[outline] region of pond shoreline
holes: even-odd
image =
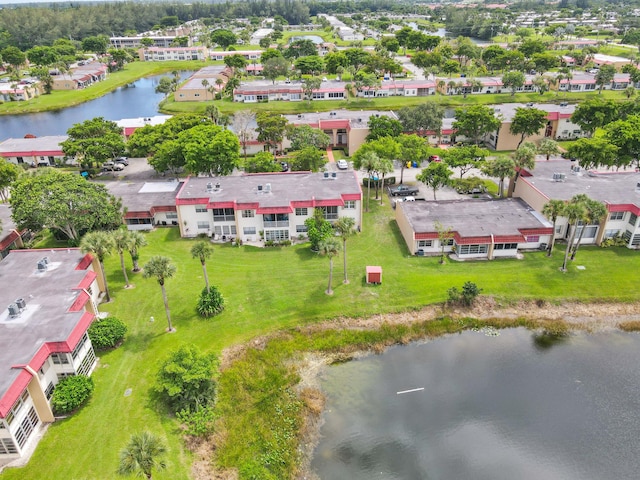
[[[514,328],[520,326],[557,332],[577,331],[600,332],[619,330],[622,325],[627,330],[639,329],[640,323],[640,302],[628,303],[584,303],[568,301],[556,304],[540,301],[524,300],[516,303],[502,304],[491,297],[480,297],[473,308],[448,308],[443,305],[431,305],[415,311],[376,315],[365,318],[340,318],[295,329],[309,335],[334,330],[349,330],[360,331],[379,330],[386,327],[410,327],[447,318],[459,322],[461,331],[472,327],[474,321],[493,325],[497,328]],[[390,346],[428,339],[438,335],[424,335],[407,334],[407,339],[383,341],[364,349],[339,351],[334,353],[301,351],[299,357],[291,360],[291,368],[298,374],[299,382],[294,386],[305,405],[303,422],[298,443],[298,451],[301,460],[292,478],[308,480],[321,480],[309,469],[315,448],[319,441],[324,407],[324,396],[320,386],[321,375],[329,365],[376,353],[382,353]],[[213,437],[194,447],[195,460],[192,467],[194,478],[238,479],[238,472],[234,470],[217,470],[210,457],[225,434],[217,432]],[[227,349],[222,353],[221,370],[228,368],[236,361],[243,358],[245,353],[251,349],[264,349],[268,342],[284,332],[277,332]]]

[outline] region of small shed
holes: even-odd
[[[371,284],[371,283],[378,284],[382,283],[382,266],[366,266],[366,283]]]

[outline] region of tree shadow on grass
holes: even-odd
[[[124,351],[137,353],[142,352],[147,350],[150,343],[156,338],[166,333],[164,332],[144,331],[136,334],[127,334],[121,347]]]

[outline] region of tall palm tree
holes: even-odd
[[[100,265],[101,275],[105,290],[105,298],[108,303],[110,300],[110,296],[104,268],[104,258],[109,255],[114,248],[114,242],[112,237],[108,232],[100,231],[86,233],[81,241],[80,246],[81,251],[95,255],[98,259]]]
[[[564,259],[561,271],[566,272],[567,268],[566,269],[569,253],[574,243],[576,229],[574,228],[580,220],[584,218],[585,214],[585,208],[583,203],[572,198],[566,205],[564,208],[563,214],[567,219],[570,233],[565,252]]]
[[[162,256],[154,256],[143,266],[143,274],[144,278],[155,277],[161,288],[168,324],[167,332],[175,332],[171,322],[170,312],[165,287],[165,280],[172,277],[176,271],[176,267],[172,264],[170,259]]]
[[[130,231],[125,228],[121,228],[112,232],[112,237],[114,244],[114,246],[119,255],[121,267],[123,274],[125,280],[126,288],[130,287],[128,276],[126,270],[124,259],[124,252],[128,249],[130,241]]]
[[[355,158],[355,162],[357,168],[365,170],[367,173],[367,193],[366,212],[370,211],[369,210],[370,191],[371,181],[371,174],[375,171],[380,160],[379,156],[373,151],[368,151],[360,156]]]
[[[147,241],[145,235],[138,231],[131,231],[129,234],[129,244],[127,248],[128,251],[132,260],[133,267],[132,270],[134,272],[139,272],[140,268],[138,263],[139,257],[139,249],[147,245]]]
[[[347,253],[346,244],[348,237],[349,237],[355,234],[355,219],[350,217],[341,217],[334,223],[334,227],[336,231],[342,239],[343,243],[343,262],[344,278],[343,283],[348,285],[349,281],[347,275]]]
[[[535,144],[531,142],[525,142],[511,155],[515,165],[515,172],[513,176],[510,180],[508,191],[508,197],[511,198],[515,189],[515,185],[522,169],[527,169],[532,170],[535,166],[535,157],[537,152],[537,148]]]
[[[328,296],[333,294],[332,286],[333,264],[333,257],[337,256],[340,249],[340,245],[338,241],[335,237],[330,237],[320,242],[319,247],[319,254],[328,257],[330,264],[328,286],[325,292]]]
[[[377,169],[377,173],[381,175],[381,185],[384,186],[384,181],[386,174],[393,172],[394,170],[393,162],[387,158],[381,158],[378,164]],[[384,194],[381,193],[380,198],[380,205],[383,205]],[[378,183],[375,184],[378,185]],[[377,188],[376,191],[377,193]]]
[[[608,213],[606,206],[601,202],[591,199],[587,197],[584,201],[585,213],[582,226],[578,240],[573,248],[570,259],[574,260],[586,229],[588,225],[600,224],[607,215]]]
[[[209,242],[201,241],[195,244],[194,244],[190,251],[193,258],[197,258],[200,260],[203,271],[207,293],[210,291],[209,282],[206,266],[206,261],[213,253],[213,248]]]
[[[564,208],[566,204],[563,200],[551,200],[545,204],[542,210],[542,214],[553,222],[553,230],[550,242],[547,248],[547,257],[551,256],[555,241],[557,218],[563,214]]]
[[[120,461],[118,471],[119,475],[126,475],[135,474],[152,480],[152,471],[166,469],[166,464],[162,458],[166,452],[166,447],[163,441],[159,437],[149,432],[146,431],[132,435],[127,446],[120,453]]]

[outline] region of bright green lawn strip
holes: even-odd
[[[52,479],[113,479],[119,451],[132,433],[146,429],[162,434],[168,439],[170,468],[153,476],[159,479],[185,479],[189,477],[190,457],[184,449],[176,423],[150,397],[149,391],[159,366],[169,352],[184,343],[194,343],[204,350],[218,353],[225,347],[246,341],[258,335],[341,316],[364,317],[378,313],[402,311],[445,300],[448,288],[472,281],[482,288],[484,294],[495,295],[505,302],[526,298],[555,302],[562,299],[624,301],[638,300],[636,274],[640,267],[640,258],[636,252],[623,248],[605,249],[582,247],[566,275],[557,271],[563,259],[559,249],[550,260],[541,252],[525,254],[524,260],[439,264],[437,259],[410,257],[392,217],[387,199],[382,209],[372,201],[372,213],[364,215],[364,232],[348,241],[348,272],[352,284],[342,285],[342,257],[335,259],[334,296],[324,295],[328,272],[328,260],[310,252],[307,245],[263,249],[248,247],[215,246],[215,253],[208,263],[209,277],[225,297],[227,307],[222,314],[206,322],[195,315],[196,298],[204,283],[200,265],[188,252],[195,241],[179,239],[177,229],[160,229],[148,235],[150,245],[142,250],[141,265],[153,255],[168,255],[178,266],[178,272],[166,284],[176,334],[164,334],[166,324],[160,290],[155,280],[142,278],[140,274],[130,275],[136,288],[125,290],[117,256],[107,258],[106,269],[114,301],[100,309],[125,320],[130,330],[123,347],[102,356],[101,365],[95,373],[96,389],[90,403],[71,419],[52,425],[27,467],[2,473],[1,479],[47,478]],[[364,283],[365,265],[382,265],[383,284],[375,287]],[[122,396],[128,387],[134,390],[130,397]],[[585,265],[585,270],[576,270],[575,265]]]
[[[282,114],[293,114],[314,111],[329,111],[338,109],[361,110],[395,110],[407,106],[415,106],[429,101],[436,102],[445,107],[453,108],[479,104],[488,105],[506,103],[525,103],[529,102],[548,103],[564,101],[576,103],[598,95],[598,93],[582,92],[558,95],[554,92],[548,92],[543,95],[536,93],[519,93],[514,96],[508,94],[476,95],[470,95],[465,98],[461,95],[443,96],[439,94],[427,97],[409,97],[397,96],[378,98],[371,100],[351,99],[347,101],[333,101],[293,102],[279,101],[263,103],[250,103],[234,102],[227,99],[213,102],[223,113],[234,113],[241,110],[267,111]],[[172,114],[198,112],[203,113],[209,102],[177,102],[169,99],[160,105],[160,109],[163,113]],[[605,91],[600,95],[604,98],[622,101],[627,99],[623,92]]]
[[[168,61],[166,62],[135,62],[128,64],[124,70],[110,74],[106,80],[95,84],[86,89],[76,90],[57,90],[48,95],[41,95],[32,100],[25,102],[7,102],[0,104],[0,114],[13,114],[30,113],[60,109],[75,105],[103,96],[119,87],[130,83],[142,77],[160,74],[177,70],[196,70],[205,66],[207,62],[197,61]]]

